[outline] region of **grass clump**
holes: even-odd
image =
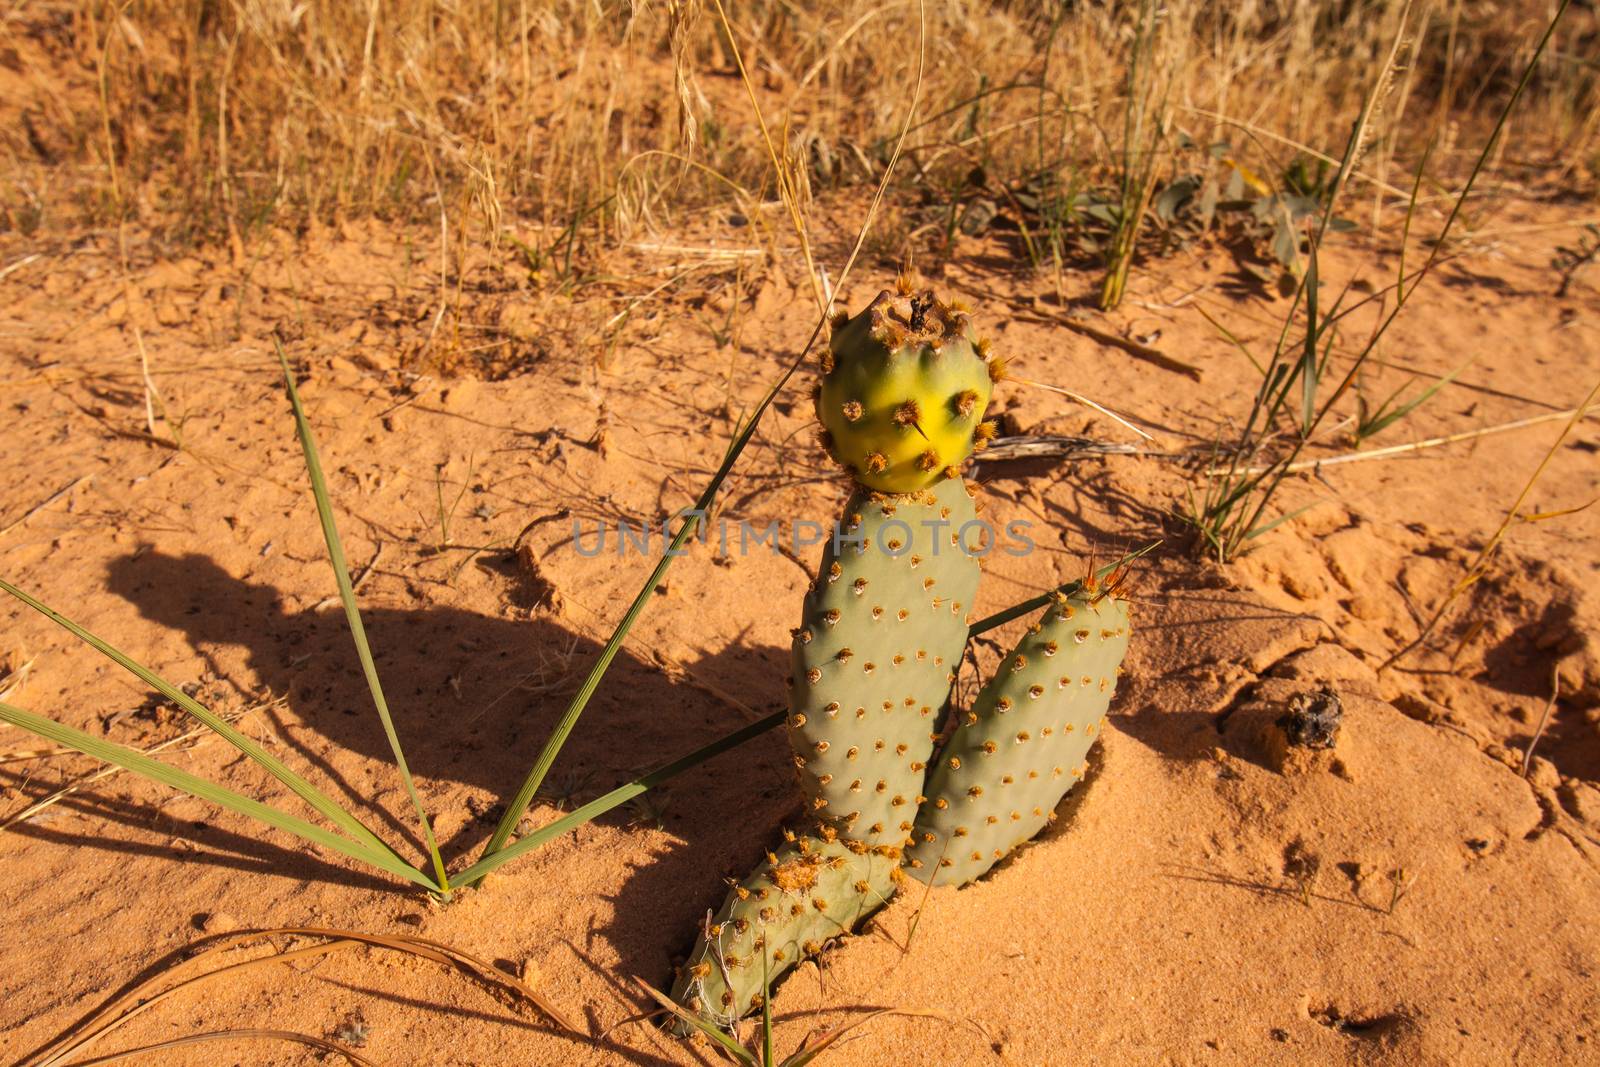
[[[1307,269],[1296,288],[1269,360],[1257,362],[1264,376],[1235,444],[1224,454],[1220,440],[1212,453],[1200,494],[1191,493],[1179,517],[1194,530],[1202,549],[1224,563],[1244,551],[1253,541],[1306,509],[1273,515],[1269,508],[1286,477],[1299,467],[1300,457],[1339,403],[1355,387],[1383,336],[1442,258],[1463,209],[1496,148],[1512,112],[1534,76],[1571,0],[1563,0],[1551,17],[1497,119],[1421,266],[1408,272],[1405,254],[1428,156],[1419,163],[1410,194],[1401,241],[1402,252],[1397,279],[1382,291],[1394,299],[1341,375],[1331,373],[1330,362],[1343,318],[1372,297],[1347,306],[1348,290],[1324,306],[1320,288],[1319,253],[1333,225],[1335,207],[1368,143],[1374,114],[1385,97],[1404,36],[1398,34],[1348,138],[1338,170],[1315,229],[1308,235]],[[1374,409],[1359,404],[1357,440],[1405,417],[1457,374],[1458,369],[1408,401],[1394,395]]]
[[[796,190],[809,195],[873,188],[895,143],[899,123],[882,87],[909,84],[916,63],[910,49],[922,17],[916,7],[851,0],[810,8],[756,0],[718,16],[714,5],[400,1],[308,7],[285,0],[151,0],[137,5],[20,6],[0,29],[17,90],[0,105],[0,230],[42,235],[127,216],[179,241],[228,240],[237,253],[267,227],[309,228],[369,217],[429,224],[525,260],[533,272],[568,278],[589,251],[748,190],[756,204],[783,199],[763,131],[739,120],[748,103],[736,78],[742,57],[761,108],[784,118],[783,147],[795,160]],[[1374,164],[1382,181],[1391,157],[1435,140],[1445,162],[1464,112],[1502,99],[1513,88],[1500,55],[1538,5],[1372,3],[1232,6],[1181,0],[1159,5],[935,5],[925,15],[938,57],[925,70],[928,112],[905,143],[908,232],[948,233],[949,204],[967,196],[975,167],[988,175],[986,197],[1020,217],[1023,199],[1043,197],[1044,217],[1023,220],[1030,257],[1051,270],[1082,238],[1100,246],[1109,270],[1104,298],[1114,304],[1151,195],[1159,193],[1171,134],[1210,144],[1226,129],[1249,130],[1255,172],[1280,170],[1264,141],[1309,145],[1335,142],[1402,23],[1411,43],[1404,88]],[[1600,164],[1596,88],[1579,22],[1542,56],[1526,96],[1572,179]],[[1095,201],[1114,214],[1108,241],[1086,209]],[[923,213],[915,203],[926,188],[948,191]]]

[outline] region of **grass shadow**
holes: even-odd
[[[391,608],[377,605],[362,612],[413,771],[438,822],[445,859],[458,865],[487,839],[502,810],[497,798],[521,780],[600,647],[548,617],[505,618],[445,607]],[[401,824],[407,815],[379,720],[372,710],[341,610],[290,610],[274,587],[235,577],[204,556],[145,551],[112,562],[107,586],[154,622],[182,631],[195,646],[243,646],[250,683],[288,696],[280,735],[345,794],[368,808],[386,806]],[[721,901],[720,873],[743,872],[796,803],[787,744],[776,730],[596,820],[603,825],[664,832],[670,844],[626,861],[611,913],[595,930],[613,946],[626,973],[660,975],[672,952],[685,948],[697,914]],[[553,772],[534,811],[576,806],[745,722],[745,715],[709,693],[707,688],[748,696],[761,713],[780,707],[786,654],[742,643],[686,665],[703,687],[679,680],[623,649]]]

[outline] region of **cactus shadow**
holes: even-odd
[[[500,800],[520,783],[599,651],[599,644],[544,616],[510,618],[427,604],[416,608],[364,607],[363,619],[406,756],[430,809],[446,860],[457,865],[483,845],[503,811]],[[414,820],[396,785],[391,754],[337,601],[296,611],[274,586],[236,577],[204,555],[138,551],[110,563],[107,586],[153,622],[182,632],[207,662],[211,674],[259,697],[263,690],[287,697],[291,714],[275,716],[270,730],[288,749],[289,764],[320,782],[337,801],[387,823],[386,831],[420,850]],[[540,793],[543,803],[568,810],[746,723],[747,716],[706,690],[746,695],[759,714],[778,709],[785,652],[742,643],[685,665],[699,685],[672,679],[657,666],[621,650]],[[616,808],[595,823],[653,834],[663,842],[657,857],[628,880],[645,879],[665,894],[664,870],[693,881],[706,862],[699,843],[708,838],[713,854],[726,837],[729,820],[746,827],[759,817],[776,824],[782,804],[760,805],[758,781],[787,784],[787,746],[776,730],[649,792],[646,804]],[[620,913],[612,919],[624,941],[647,929],[651,916]],[[238,673],[236,647],[245,649],[243,678]],[[511,564],[492,560],[485,564],[511,574]],[[627,905],[655,911],[643,897]]]
[[[1166,758],[1186,762],[1209,759],[1218,747],[1231,750],[1227,733],[1219,729],[1219,715],[1211,712],[1177,711],[1167,709],[1155,702],[1144,702],[1135,709],[1112,714],[1111,721],[1117,730],[1133,738]]]

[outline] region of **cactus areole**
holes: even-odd
[[[865,487],[889,494],[915,493],[956,474],[961,464],[993,436],[994,426],[982,420],[995,382],[1003,375],[1003,362],[991,356],[987,342],[974,338],[967,313],[954,303],[943,303],[930,291],[915,293],[884,291],[855,317],[842,314],[835,320],[830,344],[821,361],[822,377],[815,394],[816,413],[823,427],[822,443],[832,458]]]

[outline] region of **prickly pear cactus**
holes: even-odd
[[[688,1010],[725,1027],[761,1003],[765,988],[801,959],[818,953],[825,942],[849,932],[891,897],[902,875],[898,849],[874,848],[826,832],[824,836],[788,834],[786,844],[732,890],[723,906],[702,933],[674,983],[672,998]],[[680,1022],[677,1030],[683,1034],[688,1028]]]
[[[1073,596],[1059,596],[1001,664],[939,754],[925,786],[927,798],[920,809],[907,861],[916,876],[937,885],[969,883],[1041,830],[1052,817],[1056,805],[1083,774],[1085,757],[1096,739],[1112,696],[1129,641],[1130,617],[1127,602],[1088,586]]]
[[[965,645],[967,622],[979,582],[979,564],[970,550],[975,510],[968,488],[958,477],[916,494],[888,498],[862,489],[847,504],[839,540],[828,545],[793,638],[789,734],[810,811],[836,828],[841,835],[874,846],[903,847],[913,827],[935,731]]]
[[[795,963],[853,927],[895,893],[923,794],[935,735],[964,646],[979,578],[972,495],[959,475],[959,466],[994,435],[994,426],[981,418],[1004,366],[972,335],[965,311],[902,283],[897,294],[882,293],[860,315],[837,319],[815,398],[824,446],[861,486],[847,504],[838,535],[830,540],[793,637],[789,736],[815,832],[795,837],[737,887],[701,935],[673,987],[677,1003],[723,1026],[760,1003],[764,988]]]
[[[1004,362],[991,356],[987,343],[973,338],[967,314],[954,305],[940,302],[930,290],[913,296],[905,283],[898,294],[883,291],[860,315],[836,319],[829,349],[822,359],[823,376],[815,397],[817,415],[824,428],[823,445],[864,486],[888,493],[912,493],[953,475],[974,449],[982,449],[994,433],[994,425],[981,420],[995,382],[1004,374]]]

